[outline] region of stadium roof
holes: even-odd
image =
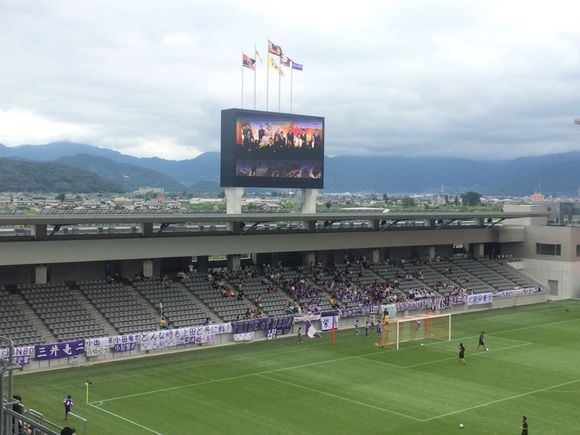
[[[101,224],[128,223],[164,223],[169,224],[188,223],[267,222],[312,221],[333,221],[376,220],[399,221],[412,220],[447,220],[512,219],[542,217],[548,216],[548,212],[516,212],[482,211],[480,212],[340,212],[306,214],[296,213],[250,213],[236,214],[214,213],[197,214],[189,213],[114,213],[57,213],[33,215],[6,214],[0,216],[0,226],[25,225]]]

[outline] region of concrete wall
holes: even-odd
[[[0,266],[5,265],[84,262],[89,261],[130,260],[146,257],[153,258],[184,257],[210,255],[222,255],[252,253],[293,252],[316,251],[323,247],[327,250],[347,250],[430,245],[449,245],[453,243],[474,243],[495,242],[499,240],[500,230],[491,228],[477,229],[387,231],[381,232],[309,233],[280,234],[272,235],[204,236],[124,239],[33,241],[3,242],[0,247]]]
[[[542,259],[532,258],[523,258],[521,271],[543,284],[548,293],[550,283],[553,288],[556,281],[559,292],[558,296],[554,294],[549,297],[555,299],[580,298],[580,261],[573,262],[563,261],[546,261]]]

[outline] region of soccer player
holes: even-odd
[[[302,343],[302,332],[301,327],[298,327],[297,335],[297,339],[298,343]]]
[[[64,400],[63,402],[65,414],[65,420],[67,420],[68,419],[68,415],[71,411],[71,409],[73,405],[73,403],[71,395],[68,395]]]
[[[527,418],[526,416],[522,416],[521,429],[521,435],[528,435],[528,427]]]
[[[482,346],[484,350],[487,350],[486,345],[485,347],[484,336],[485,332],[483,331],[481,331],[481,333],[479,337],[479,341],[477,349],[479,351]]]
[[[461,365],[465,365],[465,348],[463,344],[464,343],[460,343],[459,348],[459,364]]]
[[[366,321],[365,328],[365,337],[368,337],[369,335],[369,321]]]
[[[356,319],[354,325],[355,335],[359,336],[359,323],[358,319]]]

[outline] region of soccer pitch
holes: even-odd
[[[62,399],[71,393],[75,404],[73,411],[87,418],[89,434],[333,434],[518,434],[522,415],[528,416],[531,434],[580,434],[580,301],[571,300],[522,307],[452,316],[452,342],[443,341],[403,343],[400,351],[378,349],[373,345],[379,339],[374,331],[366,338],[362,327],[358,337],[350,329],[337,333],[335,346],[331,347],[328,333],[320,340],[306,340],[300,345],[295,337],[217,348],[211,348],[141,359],[16,376],[15,392],[21,395],[25,406],[43,412],[48,419],[64,423]],[[466,366],[458,366],[457,349],[460,341],[466,345]],[[476,351],[478,336],[484,329],[489,352]],[[89,406],[84,403],[84,378],[93,381]],[[71,421],[78,433],[82,433],[82,423]]]

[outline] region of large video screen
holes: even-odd
[[[270,187],[293,188],[323,188],[324,152],[324,118],[311,116],[267,112],[238,109],[222,110],[221,141],[221,186],[226,187]]]

